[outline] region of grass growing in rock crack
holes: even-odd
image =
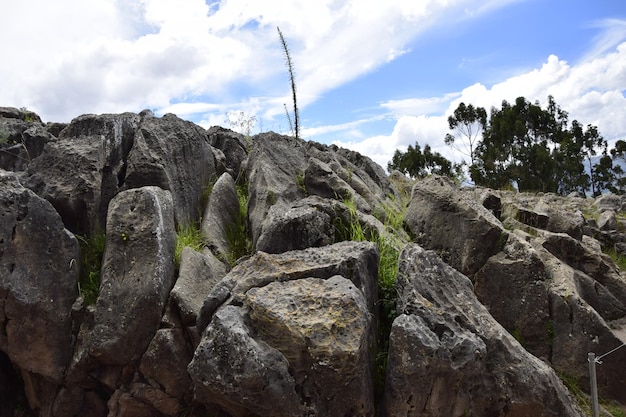
[[[576,378],[562,371],[556,370],[556,372],[560,379],[570,392],[585,415],[591,416],[593,415],[591,398],[589,394],[585,393],[580,386]],[[622,406],[611,401],[599,399],[600,406],[600,414],[602,417],[609,415],[613,417],[626,417],[626,412]]]
[[[401,244],[395,241],[392,233],[387,232],[383,234],[365,229],[359,220],[355,199],[349,194],[341,201],[348,208],[350,220],[347,225],[339,216],[335,218],[335,228],[337,240],[368,241],[376,243],[379,249],[378,289],[379,298],[378,305],[379,309],[378,338],[377,343],[378,349],[376,357],[375,383],[378,397],[382,391],[384,384],[391,326],[396,316],[396,303],[397,295],[395,287],[399,253]],[[400,229],[404,215],[404,209],[400,208],[399,210],[390,211],[384,218],[385,229],[389,229],[393,232]],[[404,204],[399,207],[406,207]]]
[[[605,254],[609,255],[617,267],[622,271],[626,270],[626,256],[620,253],[614,248],[609,248],[605,249],[602,250]]]
[[[81,263],[79,281],[78,286],[79,290],[79,294],[83,297],[84,301],[87,305],[91,305],[95,304],[98,296],[101,278],[101,272],[102,258],[104,253],[106,241],[106,237],[105,233],[95,233],[92,237],[82,236],[77,236],[81,250]]]
[[[227,261],[229,265],[234,266],[239,258],[249,255],[252,247],[250,237],[249,239],[248,216],[247,210],[248,204],[248,187],[246,181],[239,181],[236,185],[237,193],[239,204],[239,211],[236,223],[227,231],[227,238],[230,249]]]
[[[180,261],[182,252],[185,247],[189,247],[194,250],[199,252],[207,245],[201,234],[200,228],[198,223],[191,222],[184,225],[179,225],[177,228],[177,235],[174,256],[176,268],[180,267]]]

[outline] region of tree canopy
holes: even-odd
[[[415,146],[409,145],[407,151],[403,152],[396,150],[392,159],[388,164],[388,171],[397,170],[414,178],[422,178],[428,175],[433,174],[442,175],[450,177],[459,177],[462,173],[462,165],[453,163],[437,152],[433,152],[427,143],[422,151],[420,145],[416,141]]]
[[[457,135],[447,134],[443,142],[461,151],[469,160],[465,161],[471,180],[477,185],[493,188],[507,188],[514,187],[521,191],[567,194],[574,192],[597,195],[604,190],[622,194],[626,188],[626,179],[622,168],[613,162],[619,159],[626,163],[626,141],[619,141],[609,153],[606,141],[595,126],[589,124],[585,126],[576,120],[570,122],[568,113],[559,107],[553,97],[549,95],[546,109],[542,108],[538,102],[532,103],[522,97],[517,98],[513,104],[503,100],[500,108],[492,107],[488,117],[485,108],[461,103],[448,119],[449,128]],[[415,177],[436,173],[453,177],[458,177],[462,164],[454,164],[437,153],[432,153],[429,145],[425,145],[423,154],[416,141],[416,147],[411,147],[405,152],[396,151],[388,167]]]

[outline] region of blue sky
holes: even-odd
[[[113,113],[151,108],[159,115],[169,111],[206,127],[216,124],[228,126],[228,114],[242,113],[257,120],[253,132],[271,130],[288,133],[289,127],[283,104],[291,105],[288,77],[276,29],[279,25],[289,45],[296,72],[302,137],[324,143],[335,143],[364,153],[385,167],[394,151],[415,143],[428,144],[452,160],[461,160],[464,155],[444,145],[447,117],[461,101],[489,108],[521,96],[544,103],[550,93],[573,120],[596,125],[609,141],[626,138],[626,2],[619,0],[572,1],[558,0],[315,0],[233,0],[221,1],[185,0],[56,0],[23,0],[4,5],[0,21],[0,35],[5,40],[0,68],[0,105],[26,107],[39,113],[45,121],[68,121],[82,113]]]

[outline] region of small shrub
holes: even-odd
[[[100,287],[102,259],[106,244],[106,237],[105,233],[97,233],[90,237],[84,236],[77,236],[80,245],[82,258],[78,285],[79,289],[79,294],[83,297],[84,301],[87,305],[92,305],[96,303],[98,296]]]
[[[305,181],[305,177],[304,173],[300,172],[298,172],[296,176],[296,183],[298,187],[302,190],[305,196],[308,196],[308,192]]]

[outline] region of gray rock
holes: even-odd
[[[0,349],[5,352],[15,366],[53,382],[60,383],[72,354],[72,324],[70,314],[76,297],[79,272],[80,248],[74,236],[65,229],[59,216],[50,203],[24,188],[13,174],[0,170],[0,328]]]
[[[309,195],[315,195],[326,198],[333,198],[338,200],[354,198],[358,210],[368,213],[372,211],[371,206],[362,197],[327,164],[315,158],[310,158],[304,174],[304,181]]]
[[[229,259],[232,251],[231,244],[233,238],[241,227],[240,211],[238,195],[234,181],[230,174],[224,173],[219,178],[214,185],[210,194],[208,203],[204,211],[201,226],[201,233],[207,244],[219,258],[225,260]]]
[[[256,244],[256,250],[271,253],[280,253],[288,251],[328,245],[335,242],[335,233],[331,217],[326,213],[311,206],[287,206],[278,204],[271,207],[266,218],[263,223],[261,233]]]
[[[615,265],[609,256],[602,253],[583,242],[576,240],[565,234],[551,234],[536,242],[544,248],[550,253],[561,261],[572,268],[581,272],[596,281],[594,285],[597,296],[601,296],[601,291],[600,286],[606,288],[606,294],[611,294],[611,300],[606,300],[613,305],[615,300],[621,304],[620,310],[626,311],[626,280],[619,273]],[[598,313],[602,314],[604,310],[600,309]]]
[[[431,176],[416,183],[413,189],[411,200],[404,219],[404,224],[415,237],[417,243],[440,254],[444,260],[456,269],[470,277],[484,265],[488,258],[500,251],[506,242],[508,234],[492,213],[476,201],[462,192],[447,177]]]
[[[129,154],[124,188],[129,189],[150,185],[171,191],[173,200],[176,224],[183,225],[198,220],[202,211],[202,191],[216,176],[215,159],[205,131],[197,125],[179,118],[171,114],[167,114],[160,118],[148,116],[144,117],[135,137],[133,148]]]
[[[181,319],[183,325],[188,326],[195,326],[197,318],[203,305],[204,300],[219,281],[225,276],[228,271],[228,266],[218,259],[208,250],[197,252],[186,246],[182,251],[178,278],[170,294],[171,299],[176,307]]]
[[[606,193],[596,198],[593,203],[596,208],[601,212],[608,210],[612,210],[616,212],[624,211],[624,207],[625,203],[624,196],[620,195],[616,195],[612,193]]]
[[[101,363],[123,365],[141,357],[158,328],[166,301],[174,282],[174,251],[175,239],[172,198],[170,193],[157,187],[143,187],[122,192],[111,201],[107,223],[107,243],[103,259],[101,285],[94,318],[94,327],[91,338],[90,354]]]
[[[617,230],[618,224],[615,211],[608,209],[601,212],[598,217],[597,221],[597,225],[600,230],[606,231],[610,231]]]
[[[583,228],[585,224],[585,220],[583,215],[580,210],[569,207],[565,210],[562,202],[563,198],[560,200],[556,199],[556,196],[549,194],[541,198],[535,208],[536,210],[547,214],[548,218],[548,222],[546,226],[546,230],[556,233],[565,233],[573,237],[574,239],[581,240],[583,235]]]
[[[192,358],[192,351],[186,339],[183,329],[177,328],[164,328],[158,330],[145,352],[140,363],[139,369],[143,377],[152,384],[156,383],[168,396],[187,402],[191,400],[190,394],[192,389],[191,380],[186,370]]]
[[[247,142],[245,137],[241,134],[228,129],[217,126],[212,126],[207,132],[209,143],[216,148],[223,152],[225,159],[225,168],[235,180],[242,173],[248,154],[249,143]]]
[[[246,295],[245,305],[249,308],[250,325],[262,340],[278,350],[288,361],[292,375],[302,402],[310,407],[312,414],[318,416],[371,416],[374,412],[372,374],[373,358],[369,352],[372,345],[371,315],[362,293],[348,280],[340,276],[335,276],[328,279],[308,278],[284,282],[273,282],[264,287],[251,289]]]
[[[589,382],[587,356],[588,352],[606,353],[624,342],[617,332],[618,326],[613,330],[613,324],[600,315],[614,312],[615,305],[611,310],[605,310],[604,306],[615,300],[616,292],[602,288],[599,282],[589,283],[592,275],[583,273],[549,251],[537,241],[534,245],[545,266],[546,273],[550,278],[548,290],[550,307],[552,348],[551,362],[552,366],[577,381],[581,387],[589,388]],[[623,349],[612,354],[607,360],[608,366],[602,366],[598,379],[598,389],[606,396],[622,402],[626,402],[625,379],[626,353]],[[564,243],[571,241],[578,242],[566,235],[560,235],[558,240]],[[563,252],[568,252],[577,246],[567,245],[562,248]],[[579,259],[583,263],[593,258],[583,258]],[[550,244],[552,250],[559,245]],[[576,253],[571,253],[571,259],[576,257]],[[591,291],[588,287],[593,285],[595,291]],[[592,307],[591,303],[596,304],[597,310]],[[601,304],[597,298],[603,296]]]
[[[389,416],[420,414],[454,416],[472,415],[549,416],[581,416],[579,412],[572,407],[568,392],[550,367],[526,351],[494,320],[474,296],[470,280],[447,265],[432,251],[427,251],[411,243],[400,254],[397,286],[398,290],[398,316],[394,322],[391,333],[383,414]]]
[[[189,367],[194,382],[196,399],[209,405],[216,402],[233,416],[260,415],[371,416],[374,412],[371,370],[372,359],[369,352],[371,329],[370,315],[363,294],[348,280],[338,275],[329,279],[307,278],[284,282],[272,282],[263,287],[252,288],[246,294],[243,308],[228,306],[217,311],[202,340]],[[276,408],[277,400],[282,405]]]
[[[227,306],[216,312],[201,341],[188,368],[189,373],[194,383],[195,400],[208,406],[217,405],[233,417],[256,415],[261,416],[282,416],[307,415],[307,410],[296,391],[295,379],[290,374],[288,361],[279,351],[261,340],[253,339],[250,329],[246,323],[244,307]]]
[[[548,360],[550,356],[550,335],[548,331],[550,320],[549,302],[544,265],[533,247],[527,242],[516,234],[512,234],[501,252],[489,258],[486,263],[474,276],[474,291],[477,297],[487,308],[492,316],[531,353],[540,358]]]
[[[61,216],[67,228],[76,234],[90,234],[104,230],[108,204],[121,188],[126,170],[126,157],[133,144],[135,133],[140,120],[139,116],[129,113],[117,115],[86,115],[75,118],[69,126],[63,130],[58,140],[47,144],[41,155],[30,164],[27,171],[28,176],[25,185],[50,202]]]
[[[248,190],[248,206],[247,211],[253,248],[260,234],[263,222],[271,206],[278,203],[284,203],[288,204],[305,197],[304,192],[298,184],[298,176],[303,174],[306,164],[305,149],[302,142],[270,132],[254,136],[251,142],[252,146],[248,157],[247,166]]]
[[[200,333],[204,330],[219,307],[229,304],[240,305],[244,302],[247,291],[255,287],[261,287],[275,281],[285,281],[311,277],[326,279],[336,275],[340,275],[350,280],[362,291],[371,311],[375,311],[377,299],[377,279],[379,252],[376,244],[369,242],[351,242],[347,241],[324,247],[274,254],[258,252],[249,259],[234,267],[213,289],[206,298],[198,318],[197,326]]]

